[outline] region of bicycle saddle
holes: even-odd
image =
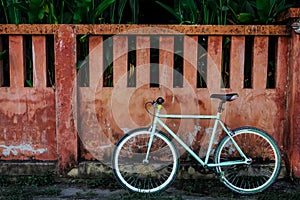
[[[237,93],[233,93],[229,94],[213,94],[209,97],[212,98],[219,99],[223,101],[231,101],[235,100],[239,97]]]

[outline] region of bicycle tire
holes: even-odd
[[[231,137],[235,140],[246,156],[251,158],[252,162],[249,164],[240,164],[228,166],[224,166],[216,167],[216,171],[221,177],[221,181],[229,188],[237,193],[246,194],[254,194],[262,191],[266,189],[274,183],[280,173],[281,163],[281,155],[278,146],[273,138],[264,131],[253,127],[240,127],[242,128],[234,129]],[[214,159],[215,163],[219,163],[223,161],[241,160],[242,158],[233,144],[230,136],[226,135],[221,140],[216,149]]]
[[[179,163],[178,151],[176,147],[168,137],[167,135],[160,131],[155,131],[153,141],[148,160],[148,163],[143,163],[147,151],[149,138],[151,133],[148,128],[139,128],[141,129],[136,129],[123,136],[116,145],[113,155],[112,163],[114,175],[121,185],[133,192],[146,193],[155,193],[166,189],[175,179],[178,173]]]

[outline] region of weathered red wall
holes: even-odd
[[[44,25],[39,26],[25,25],[0,25],[0,34],[9,34],[10,87],[0,87],[0,160],[43,160],[58,161],[59,173],[63,174],[78,164],[79,160],[98,160],[110,162],[111,153],[115,143],[129,129],[149,125],[151,118],[144,109],[144,103],[155,99],[162,95],[166,100],[164,112],[187,114],[210,114],[216,111],[217,101],[208,99],[211,93],[220,92],[239,92],[240,99],[227,104],[223,115],[225,123],[234,128],[245,125],[255,126],[264,129],[272,135],[278,143],[283,153],[287,154],[292,172],[299,177],[300,150],[299,143],[300,128],[299,89],[299,36],[289,32],[285,26],[178,26],[96,25]],[[102,34],[117,34],[127,30],[131,34],[138,34],[136,41],[136,87],[127,87],[128,39],[126,35],[118,35],[113,38],[113,67],[114,87],[103,87],[103,75],[104,70],[103,57],[105,53]],[[204,139],[205,133],[211,125],[209,121],[200,122],[196,120],[167,120],[167,124],[198,151]],[[90,33],[89,40],[90,55],[87,59],[89,63],[89,87],[80,87],[75,84],[80,72],[76,74],[76,35]],[[173,75],[174,37],[166,30],[179,31],[186,34],[183,46],[184,50],[184,77],[183,88],[173,87]],[[196,88],[197,43],[198,35],[208,35],[208,67],[207,88]],[[23,38],[19,31],[23,34],[33,34],[34,63],[33,70],[34,79],[33,88],[24,87],[24,55]],[[160,45],[159,60],[159,88],[150,88],[150,40],[151,30],[163,35],[159,40]],[[272,89],[266,89],[268,35],[278,35],[276,78],[276,86]],[[222,57],[222,35],[231,35],[230,70],[230,88],[220,88],[220,76]],[[45,37],[48,33],[54,35],[55,59],[55,87],[46,87],[46,62]],[[248,34],[254,36],[252,88],[244,88],[243,84],[245,51],[245,38]]]
[[[300,36],[292,32],[291,49],[290,60],[290,77],[291,83],[290,81],[289,104],[289,110],[288,108],[289,114],[289,135],[287,143],[287,147],[289,154],[288,153],[291,169],[291,173],[300,178],[300,86],[299,88],[300,82],[300,64],[299,60],[300,56]]]
[[[137,86],[133,88],[127,87],[127,60],[127,36],[118,36],[114,38],[114,57],[113,61],[114,71],[114,87],[103,87],[102,81],[94,75],[103,73],[103,64],[101,59],[103,55],[102,36],[92,36],[90,43],[90,77],[92,81],[89,87],[80,87],[79,112],[80,136],[84,146],[81,156],[85,159],[97,159],[108,161],[115,142],[128,130],[142,126],[149,126],[151,119],[143,107],[145,102],[154,100],[161,95],[166,99],[165,108],[167,113],[188,114],[215,114],[219,102],[209,98],[211,93],[238,92],[241,97],[234,102],[226,104],[226,108],[223,114],[223,118],[230,127],[235,128],[242,126],[254,126],[265,130],[271,134],[277,142],[281,150],[285,153],[284,142],[284,136],[287,121],[286,110],[286,91],[288,76],[288,62],[287,62],[289,38],[285,36],[278,37],[277,59],[276,86],[272,89],[266,89],[267,81],[268,51],[266,51],[269,41],[268,36],[255,36],[254,41],[252,84],[252,88],[244,89],[244,74],[245,36],[235,36],[231,37],[230,88],[222,89],[220,85],[222,52],[222,36],[208,36],[208,57],[207,88],[196,88],[197,40],[196,36],[191,37],[186,36],[184,42],[184,88],[173,87],[173,72],[174,36],[161,36],[159,45],[160,51],[159,58],[160,72],[160,88],[150,88],[150,51],[149,36],[142,36],[138,39],[137,62],[136,70],[137,76]],[[194,145],[195,150],[201,146],[201,142],[205,136],[205,131],[210,128],[211,122],[207,120],[202,121],[194,120],[169,120],[169,125],[187,142]],[[139,41],[145,42],[144,46],[139,45]],[[107,148],[99,148],[104,146]]]
[[[10,87],[4,87],[0,88],[0,133],[0,160],[56,160],[57,155],[56,144],[56,117],[54,92],[52,88],[46,88],[46,46],[45,37],[34,36],[32,39],[32,44],[35,50],[33,53],[33,88],[24,87],[24,53],[23,36],[9,36],[10,83]]]

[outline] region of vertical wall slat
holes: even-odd
[[[278,88],[282,92],[286,90],[287,80],[288,67],[287,63],[288,63],[289,38],[287,37],[279,37],[278,39],[278,43],[276,57],[276,88]]]
[[[232,36],[231,41],[230,63],[230,85],[232,90],[237,92],[239,90],[243,88],[244,84],[244,69],[245,49],[245,37],[243,36]]]
[[[128,37],[126,36],[114,36],[113,41],[113,86],[115,87],[119,87],[123,88],[127,87],[127,76],[128,54]]]
[[[146,84],[147,84],[149,88],[150,84],[150,37],[148,36],[137,36],[136,41],[136,60],[137,80],[136,87],[138,88]]]
[[[208,88],[210,92],[218,91],[220,89],[221,79],[221,72],[222,52],[222,36],[209,36],[208,39],[208,50],[207,79],[207,88]]]
[[[44,36],[32,36],[32,45],[33,65],[33,86],[36,88],[41,88],[46,87],[46,81],[47,83],[46,76],[46,37]]]
[[[78,135],[75,127],[74,116],[77,111],[73,105],[74,95],[75,97],[74,91],[76,80],[76,51],[73,50],[76,49],[76,36],[73,31],[73,28],[67,25],[60,25],[57,33],[55,36],[55,72],[56,94],[56,118],[57,122],[56,126],[58,162],[58,173],[61,174],[65,173],[69,170],[71,166],[74,166],[78,164]]]
[[[287,88],[288,66],[288,60],[289,42],[290,38],[288,37],[280,37],[279,36],[278,41],[276,56],[276,71],[275,73],[276,79],[275,85],[276,83],[277,96],[276,94],[277,98],[281,101],[278,101],[278,108],[286,108],[286,96],[285,98]],[[275,136],[275,140],[280,144],[284,145],[285,143],[285,137],[287,136],[284,129],[284,131],[278,131],[276,135]],[[281,116],[277,116],[284,120],[286,117],[286,110],[284,109]],[[284,126],[286,125],[285,123]]]
[[[103,36],[90,36],[89,39],[89,71],[90,83],[90,87],[93,88],[102,87],[103,85],[103,72],[104,74],[103,67]]]
[[[169,88],[173,88],[173,79],[174,59],[174,37],[172,36],[162,36],[160,37],[159,50],[159,65],[160,63],[159,70],[159,84],[162,86]]]
[[[268,37],[264,36],[255,36],[254,40],[253,55],[253,89],[266,89],[267,80],[268,60]]]
[[[9,51],[10,79],[10,87],[15,88],[25,87],[24,86],[24,41],[23,36],[9,36]]]
[[[292,37],[290,48],[289,61],[289,66],[290,70],[289,77],[290,85],[289,83],[288,106],[289,110],[288,111],[288,120],[289,126],[287,142],[288,155],[290,163],[290,170],[296,177],[300,178],[300,133],[300,103],[299,105],[300,99],[300,64],[299,60],[300,56],[300,35],[293,32]]]
[[[184,67],[183,71],[184,81],[184,87],[191,86],[189,87],[196,88],[197,86],[197,56],[198,40],[198,36],[185,36],[184,39],[184,51],[183,49],[184,55],[183,54],[184,62]]]

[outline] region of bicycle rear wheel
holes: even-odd
[[[152,145],[150,151],[148,162],[145,162],[146,155],[151,132],[146,128],[134,130],[123,136],[117,144],[114,150],[112,163],[113,167],[113,173],[122,186],[125,187],[134,192],[147,193],[154,193],[165,189],[173,182],[178,172],[179,163],[178,152],[175,146],[165,134],[159,131],[155,131]]]
[[[252,194],[263,191],[271,185],[276,179],[280,173],[281,161],[280,151],[276,143],[271,136],[270,136],[265,132],[259,129],[248,127],[243,127],[238,129],[233,130],[233,134],[232,137],[247,157],[252,159],[252,162],[248,164],[239,164],[228,166],[220,166],[216,168],[217,172],[221,175],[221,179],[227,187],[236,192],[244,194]],[[237,150],[230,137],[227,134],[220,142],[215,152],[215,163],[221,163],[227,161],[231,161],[244,160],[244,159]]]

